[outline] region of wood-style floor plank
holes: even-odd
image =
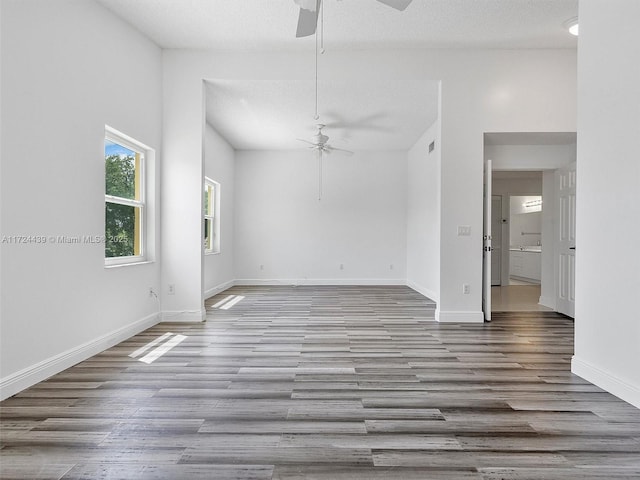
[[[483,325],[439,324],[434,321],[435,304],[407,287],[261,287],[234,287],[207,301],[207,322],[193,324],[163,323],[0,403],[0,479],[234,479],[389,480],[605,479],[640,478],[640,411],[569,372],[573,346],[573,320],[548,312],[494,314],[494,321]],[[167,333],[187,336],[185,340],[148,365],[140,360],[129,355]],[[227,311],[213,306],[231,294],[245,297]]]

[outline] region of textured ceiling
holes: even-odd
[[[404,12],[394,10],[374,0],[324,0],[324,32],[327,46],[331,48],[487,48],[576,48],[576,38],[567,34],[562,23],[578,14],[578,0],[414,0]],[[299,50],[313,42],[313,38],[295,39],[298,8],[292,0],[100,0],[98,1],[143,32],[163,48],[182,48],[232,50]]]
[[[374,0],[324,0],[324,37],[327,50],[344,50],[390,48],[576,48],[578,41],[563,28],[564,21],[578,15],[578,0],[414,0],[404,12],[399,12]],[[223,51],[298,51],[313,52],[314,37],[295,39],[298,9],[293,0],[97,0],[164,48],[200,49]],[[321,123],[327,123],[325,131],[333,146],[350,150],[409,149],[437,116],[437,83],[395,81],[393,86],[376,83],[375,79],[365,84],[345,84],[337,80],[321,82]],[[315,133],[313,82],[212,81],[207,86],[207,121],[237,149],[288,149],[303,146],[296,138],[308,138]]]

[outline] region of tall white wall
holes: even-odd
[[[322,200],[318,200],[318,167],[315,155],[307,151],[239,151],[236,155],[236,240],[235,261],[237,283],[257,283],[404,284],[406,276],[406,152],[357,152],[351,157],[334,154],[323,158]]]
[[[640,286],[640,251],[635,243],[619,245],[616,239],[637,239],[640,235],[640,163],[638,159],[640,143],[640,43],[637,39],[637,23],[630,20],[640,18],[640,3],[635,0],[580,0],[578,148],[577,179],[575,354],[572,364],[573,372],[617,395],[640,408],[640,327],[637,297]]]
[[[235,212],[234,205],[235,161],[235,152],[226,140],[214,129],[208,124],[205,125],[204,168],[205,176],[220,184],[220,252],[204,255],[204,299],[208,298],[230,286],[235,278],[234,263],[234,220]]]
[[[78,0],[49,1],[2,1],[1,47],[2,128],[1,139],[2,175],[2,234],[45,236],[104,235],[104,137],[105,123],[156,149],[156,164],[150,163],[151,188],[148,194],[149,214],[158,226],[157,205],[159,196],[156,189],[161,137],[161,50],[127,24],[93,2]],[[10,395],[132,335],[156,322],[160,304],[149,294],[149,287],[159,288],[158,262],[114,268],[104,268],[104,244],[47,244],[2,244],[2,325],[0,373],[3,397]],[[157,228],[147,232],[159,242]]]
[[[437,120],[421,137],[408,152],[407,197],[407,284],[424,295],[438,302],[440,294],[440,183],[441,153],[440,144],[440,124]],[[429,153],[429,145],[434,141],[434,150]]]
[[[481,302],[483,133],[488,132],[566,132],[576,130],[576,52],[571,50],[377,50],[373,51],[331,51],[323,57],[323,74],[329,78],[335,75],[354,85],[360,85],[369,81],[393,81],[401,88],[403,79],[441,80],[441,226],[440,243],[441,251],[439,319],[445,321],[482,321]],[[166,237],[162,283],[176,283],[176,295],[167,300],[175,310],[200,311],[203,299],[191,293],[201,291],[200,269],[201,213],[196,211],[200,201],[199,191],[202,180],[202,79],[285,80],[309,80],[314,58],[306,53],[248,53],[202,52],[164,51],[164,146],[165,170],[174,180],[163,183],[165,201],[172,206],[163,210],[163,233]],[[459,225],[471,226],[471,236],[458,237],[456,230]],[[470,294],[463,294],[461,286],[466,283],[471,286]]]
[[[575,131],[575,111],[576,107],[575,86],[575,51],[500,51],[478,52],[461,51],[448,53],[440,77],[442,81],[442,177],[441,272],[439,321],[484,321],[481,310],[482,260],[482,216],[483,132]],[[471,237],[458,236],[457,232],[460,225],[471,226]],[[470,284],[470,294],[463,294],[462,284]]]

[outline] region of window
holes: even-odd
[[[219,205],[220,201],[220,186],[217,182],[205,177],[204,192],[204,249],[206,254],[220,253],[220,211]]]
[[[134,140],[112,129],[107,126],[105,134],[104,154],[105,158],[105,265],[113,265],[145,261],[145,234],[145,157],[148,149]]]

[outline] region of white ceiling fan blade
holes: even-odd
[[[316,30],[321,0],[315,0],[315,10],[310,10],[301,6],[299,14],[296,36],[298,38],[309,36],[314,34]]]
[[[411,2],[413,0],[377,0],[377,1],[393,8],[400,11],[404,11]]]
[[[302,139],[298,138],[296,140],[306,143],[314,147],[318,146],[314,143],[307,140]]]
[[[349,150],[333,147],[329,145],[325,145],[324,151],[328,153],[337,152],[343,153],[344,154],[348,156],[353,156],[354,152]]]

